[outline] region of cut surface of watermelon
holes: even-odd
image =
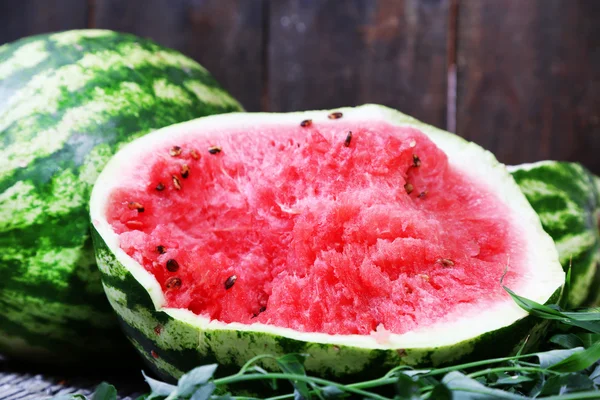
[[[542,229],[540,220],[505,167],[481,147],[382,106],[368,105],[355,108],[283,114],[241,113],[204,118],[156,131],[125,146],[107,165],[94,188],[90,205],[96,252],[107,296],[122,321],[131,340],[158,372],[176,377],[194,362],[212,360],[226,366],[238,366],[257,354],[308,353],[307,370],[322,374],[344,376],[371,368],[385,368],[400,363],[437,365],[471,357],[506,354],[530,333],[536,323],[503,291],[503,285],[541,304],[553,300],[565,279],[553,241]]]
[[[166,295],[166,307],[183,308],[222,322],[261,323],[304,331],[334,334],[367,334],[377,330],[403,333],[444,319],[447,314],[485,308],[507,297],[499,280],[512,287],[527,274],[523,260],[522,230],[504,203],[483,183],[465,176],[449,164],[446,155],[426,136],[414,128],[396,127],[383,122],[363,120],[347,121],[342,118],[316,122],[309,126],[278,124],[226,131],[216,129],[174,139],[131,163],[132,174],[111,192],[107,218],[119,236],[121,248],[156,277]]]

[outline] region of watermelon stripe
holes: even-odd
[[[136,116],[150,109],[155,113],[163,107],[171,107],[175,104],[189,105],[192,109],[205,109],[207,114],[215,107],[210,104],[202,104],[199,99],[192,95],[176,101],[171,97],[164,99],[157,96],[154,90],[154,78],[148,82],[138,77],[159,76],[163,74],[174,78],[174,86],[188,82],[189,77],[183,78],[182,74],[173,72],[172,67],[158,68],[139,68],[135,73],[124,67],[115,71],[109,70],[107,78],[93,79],[79,89],[76,96],[61,86],[60,95],[54,107],[47,103],[46,114],[38,107],[31,108],[30,102],[24,102],[5,117],[0,117],[0,130],[3,126],[8,138],[15,137],[27,127],[35,137],[21,137],[7,146],[5,150],[0,151],[0,156],[10,161],[0,165],[0,179],[6,179],[7,175],[19,167],[30,163],[33,159],[45,157],[66,146],[69,138],[82,146],[81,141],[77,136],[69,136],[69,128],[84,132],[94,132],[93,127],[100,125],[111,126],[109,119],[115,115],[123,118],[127,115]],[[137,132],[147,132],[152,126],[152,120],[146,122],[138,121]],[[123,139],[123,133],[116,129],[114,136],[107,139],[113,143]],[[71,154],[66,153],[65,158],[76,165],[82,160],[73,159]],[[99,141],[103,139],[105,131],[99,131],[96,135]],[[61,103],[67,101],[73,102],[70,108]],[[188,120],[194,113],[186,108]],[[84,145],[93,146],[98,143],[85,141]],[[59,121],[54,125],[46,125],[53,119]],[[235,109],[234,103],[229,103],[230,111]],[[170,115],[174,122],[180,115]],[[62,107],[63,112],[57,112],[53,109]],[[23,98],[27,99],[29,94],[27,90]],[[80,157],[87,153],[79,151]],[[119,82],[119,78],[128,80]],[[127,126],[128,131],[132,128]]]
[[[600,234],[597,217],[600,211],[600,192],[594,184],[595,178],[589,171],[579,164],[562,162],[546,161],[538,163],[512,167],[511,172],[532,206],[538,214],[544,228],[554,240],[560,256],[560,261],[566,271],[571,264],[571,291],[568,304],[576,307],[584,304],[591,290],[597,290],[598,286],[592,282],[600,263]]]
[[[87,204],[93,183],[106,162],[122,144],[157,128],[205,115],[240,110],[239,104],[224,91],[203,67],[177,52],[132,35],[99,30],[84,30],[32,37],[0,47],[0,232],[0,268],[3,278],[0,282],[0,350],[12,355],[37,359],[37,355],[53,358],[70,356],[86,360],[88,353],[107,357],[122,353],[126,344],[116,327],[117,321],[105,299],[92,251]]]

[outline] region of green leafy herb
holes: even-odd
[[[264,382],[266,391],[271,390],[270,400],[320,400],[354,398],[381,400],[477,400],[498,399],[519,400],[533,398],[551,400],[600,399],[600,309],[586,309],[575,311],[563,311],[559,305],[546,306],[522,297],[506,289],[518,305],[533,315],[549,320],[557,332],[547,342],[544,351],[523,355],[524,344],[514,356],[491,359],[434,369],[414,369],[407,366],[399,366],[377,379],[351,383],[341,383],[307,375],[304,364],[309,356],[304,354],[289,354],[278,358],[268,354],[256,356],[247,362],[236,374],[223,377],[215,377],[217,365],[213,364],[197,367],[181,377],[177,385],[168,384],[143,375],[151,390],[147,399],[236,400],[247,400],[253,397],[231,395],[226,393],[235,386],[251,382]],[[103,382],[90,400],[114,400],[118,397],[115,388]],[[68,395],[53,398],[63,400],[87,399],[81,395]],[[265,361],[278,367],[279,371],[267,371],[262,366]],[[288,382],[294,391],[285,392],[287,386],[281,385],[277,382]]]
[[[96,389],[92,397],[92,400],[115,400],[117,397],[117,391],[115,387],[103,381]]]

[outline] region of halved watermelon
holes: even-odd
[[[553,241],[542,228],[540,220],[505,167],[481,147],[382,106],[368,105],[355,108],[283,114],[238,113],[204,118],[158,130],[125,146],[109,163],[94,186],[91,202],[94,241],[105,290],[130,339],[159,374],[173,377],[198,364],[216,361],[222,370],[235,369],[257,354],[309,353],[306,368],[312,373],[339,377],[374,373],[398,364],[433,365],[510,353],[537,325],[503,290],[503,284],[521,295],[542,303],[555,300],[565,279]]]

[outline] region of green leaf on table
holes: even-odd
[[[96,389],[94,393],[91,398],[91,400],[117,400],[117,391],[115,387],[103,381]]]
[[[600,365],[598,365],[590,375],[590,378],[596,385],[600,385]]]
[[[451,391],[445,384],[441,383],[435,385],[431,393],[430,399],[441,400],[453,400],[453,395]]]
[[[147,399],[150,400],[158,397],[162,397],[170,395],[173,392],[177,390],[177,386],[166,383],[149,377],[142,370],[142,373],[146,382],[149,386],[151,390],[151,393]]]
[[[556,395],[594,389],[593,381],[588,377],[582,374],[576,373],[569,374],[566,374],[551,376],[544,385],[540,394],[544,396]]]
[[[216,388],[216,385],[212,382],[208,382],[197,388],[197,389],[193,394],[190,399],[191,400],[207,400],[211,398],[211,396]]]
[[[321,388],[321,393],[324,397],[326,399],[338,399],[342,398],[349,397],[349,393],[345,392],[336,386],[329,385],[331,386],[325,386]]]
[[[554,350],[537,353],[535,353],[539,360],[540,368],[546,368],[555,365],[572,356],[573,355],[584,351],[584,347],[578,347],[571,349],[564,349]]]
[[[247,370],[248,371],[255,371],[259,373],[264,375],[270,373],[263,368],[257,365],[253,365],[252,367]],[[277,383],[277,379],[270,379],[266,382],[272,390],[277,390],[278,386]]]
[[[588,348],[592,346],[596,343],[600,342],[600,334],[590,333],[579,333],[575,335],[582,341],[582,346],[586,348]]]
[[[304,376],[306,375],[305,369],[303,363],[309,355],[293,353],[291,354],[287,354],[276,359],[277,363],[281,370],[285,373]],[[300,396],[307,400],[311,399],[311,394],[307,383],[302,381],[290,380],[293,386]],[[317,385],[311,385],[314,387]]]
[[[551,343],[556,344],[560,346],[565,349],[570,349],[578,347],[585,347],[583,342],[580,337],[575,334],[571,333],[572,334],[556,334],[552,336],[549,340]]]
[[[560,372],[577,372],[588,368],[600,360],[600,342],[597,342],[592,346],[582,351],[573,354],[559,362],[556,363],[550,366],[549,369]]]
[[[217,368],[218,364],[210,364],[195,368],[185,374],[179,379],[177,387],[177,392],[179,396],[188,396],[195,392],[198,387],[207,383],[213,376]]]
[[[567,325],[576,326],[594,333],[600,333],[600,313],[596,310],[588,310],[580,312],[561,312],[561,311],[548,306],[543,305],[536,302],[517,295],[507,287],[504,288],[518,305],[532,315],[549,320],[555,320],[560,321]]]
[[[401,373],[397,375],[397,379],[394,385],[396,393],[396,398],[403,400],[411,400],[419,398],[418,394],[419,386],[412,377],[405,373]]]
[[[533,381],[533,378],[525,375],[512,375],[504,374],[500,377],[494,382],[494,385],[501,386],[511,386],[518,385],[525,382],[529,382]]]
[[[523,396],[497,389],[490,388],[471,378],[458,371],[453,371],[444,376],[442,383],[446,385],[452,392],[452,400],[477,400],[498,399],[519,400],[523,400],[528,398]]]

